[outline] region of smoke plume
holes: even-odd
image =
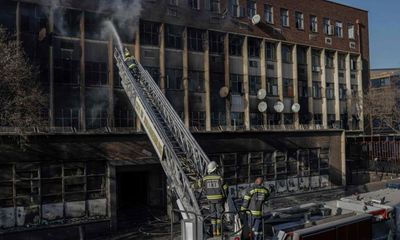
[[[128,35],[133,37],[135,32],[137,31],[139,21],[142,8],[142,0],[100,0],[98,11],[103,12],[107,12],[111,13],[111,17],[113,21],[117,26],[117,29],[122,30]]]

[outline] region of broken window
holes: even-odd
[[[293,87],[293,79],[284,78],[283,81],[283,96],[286,97],[293,97],[293,92],[294,94]]]
[[[201,30],[188,28],[188,49],[191,51],[196,51],[200,52],[203,51],[203,31]]]
[[[155,46],[159,46],[159,31],[160,27],[159,23],[149,22],[145,21],[141,21],[140,24],[140,40],[142,45],[148,45]]]
[[[226,36],[222,33],[216,32],[211,32],[210,30],[209,35],[209,47],[210,53],[220,54],[224,53],[224,36]]]
[[[169,48],[178,49],[182,49],[182,36],[183,28],[179,26],[171,25],[165,25],[165,29],[166,47]]]
[[[105,15],[100,14],[91,12],[85,12],[85,19],[84,23],[85,33],[85,38],[89,39],[102,40],[107,40],[108,37],[107,34],[103,34],[102,25],[103,21],[107,20],[106,19]]]
[[[259,76],[255,76],[249,75],[249,94],[252,95],[257,95],[258,90],[262,89],[261,88],[261,77]]]
[[[260,56],[260,40],[253,38],[248,38],[248,56],[254,58],[259,58]]]
[[[102,86],[108,84],[108,51],[107,44],[103,43],[92,43],[86,41],[85,44],[86,45],[85,50],[85,78],[86,86]]]
[[[13,165],[9,164],[7,165],[0,165],[0,206],[5,207],[13,207],[14,205],[13,192]]]
[[[106,127],[108,122],[108,107],[109,103],[108,98],[108,88],[87,88],[85,93],[86,107],[86,125],[87,129],[96,129]]]
[[[66,85],[79,85],[80,73],[80,48],[79,41],[69,40],[64,40],[54,39],[54,80],[55,84]]]
[[[262,126],[264,121],[263,120],[263,114],[259,112],[253,112],[251,113],[250,114],[250,122],[251,126]]]
[[[231,93],[234,94],[242,94],[243,92],[243,75],[235,74],[230,74],[230,79]]]
[[[10,33],[14,34],[16,30],[16,7],[17,9],[16,3],[7,1],[2,1],[0,4],[0,22],[3,27],[7,29]]]
[[[128,98],[125,93],[126,92],[120,91],[114,91],[114,126],[117,128],[134,128],[136,124],[136,115],[132,106]]]
[[[54,31],[57,35],[73,37],[79,37],[80,35],[80,24],[82,12],[70,9],[66,9],[59,7],[61,8],[57,8],[54,12]]]
[[[235,56],[242,56],[242,49],[243,41],[243,37],[238,36],[234,35],[230,35],[229,38],[229,45],[230,55]]]
[[[182,90],[182,69],[174,69],[168,68],[166,69],[167,85],[167,89],[174,90]]]
[[[189,71],[189,91],[194,92],[204,92],[205,85],[204,80],[204,72],[200,71]]]

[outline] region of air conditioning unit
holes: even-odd
[[[351,49],[355,49],[356,47],[356,43],[355,42],[351,42],[350,41],[349,46]]]
[[[321,71],[321,67],[319,66],[312,66],[312,71],[315,72],[320,72]]]
[[[325,38],[325,43],[331,45],[332,43],[332,38],[328,37]]]

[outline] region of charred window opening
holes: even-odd
[[[141,21],[140,24],[140,38],[141,44],[146,45],[155,46],[159,46],[159,34],[160,24],[151,22]]]
[[[259,39],[252,38],[248,38],[248,56],[252,58],[259,58],[260,56],[260,43],[261,43]]]
[[[278,85],[277,78],[271,77],[267,77],[267,95],[272,96],[278,96]]]
[[[96,129],[106,127],[108,123],[108,104],[109,106],[108,97],[108,88],[87,88],[85,93],[86,103],[86,127],[89,129]]]
[[[148,71],[150,75],[156,83],[158,86],[160,83],[160,69],[156,67],[150,67],[144,66],[144,68]]]
[[[321,125],[322,123],[322,114],[314,114],[314,118],[313,121],[314,119],[314,124],[318,124]]]
[[[54,50],[54,83],[62,85],[79,85],[80,63],[80,50],[79,41],[60,40],[56,39],[54,41],[55,52]]]
[[[263,114],[258,112],[253,112],[251,113],[250,114],[250,122],[251,126],[262,126],[264,123],[263,118]]]
[[[293,124],[294,120],[293,122],[293,114],[291,113],[285,113],[284,116],[284,123],[285,125],[289,125]]]
[[[294,93],[293,88],[293,79],[284,78],[283,81],[283,96],[286,97],[293,97]]]
[[[80,24],[82,13],[83,12],[69,9],[57,8],[54,13],[54,30],[57,35],[73,37],[79,37],[80,35]]]
[[[276,47],[275,43],[273,43],[267,42],[266,45],[266,60],[271,61],[276,61]]]
[[[204,76],[204,72],[200,71],[189,71],[189,91],[194,92],[204,92],[205,87]]]
[[[130,102],[125,93],[121,91],[114,91],[114,126],[117,128],[134,128],[136,124],[136,115]]]
[[[188,47],[190,51],[194,51],[201,52],[203,51],[203,36],[204,32],[201,30],[188,28]]]
[[[165,28],[166,48],[178,49],[182,49],[182,39],[183,27],[179,26],[171,25],[166,25]]]
[[[102,23],[106,20],[106,16],[101,14],[89,12],[85,12],[85,19],[84,23],[85,31],[85,38],[89,39],[100,40],[107,40],[107,35],[103,34],[102,27]]]
[[[108,63],[107,65],[108,52],[107,45],[102,43],[93,43],[86,41],[85,44],[86,45],[85,52],[85,80],[86,86],[103,86],[108,84]]]
[[[267,115],[267,121],[269,125],[280,125],[281,123],[281,119],[280,114],[274,112],[270,112],[270,110]]]
[[[242,56],[242,55],[243,37],[234,35],[230,35],[229,38],[229,51],[231,56]]]
[[[55,126],[60,127],[72,127],[76,129],[80,129],[80,93],[78,87],[56,87],[55,90],[54,102],[55,104],[54,114]]]
[[[204,129],[205,127],[205,112],[192,112],[190,118],[190,127],[195,127],[199,129]]]
[[[16,3],[6,1],[2,1],[0,4],[0,21],[1,25],[7,29],[11,34],[14,34],[16,30],[16,7],[17,9]]]
[[[183,89],[182,82],[182,69],[174,69],[168,68],[166,69],[167,81],[167,89],[174,90],[181,90]]]
[[[210,53],[219,54],[223,54],[224,52],[224,36],[226,36],[222,33],[214,32],[209,32],[209,47]]]
[[[259,76],[254,76],[250,75],[249,78],[249,85],[250,83],[249,90],[249,94],[252,95],[257,95],[258,90],[262,89],[261,88],[261,77]]]
[[[231,93],[234,94],[242,94],[243,92],[243,75],[235,74],[230,74],[230,79]]]
[[[285,63],[290,63],[288,64],[292,63],[292,50],[291,46],[286,45],[282,45],[282,61]]]

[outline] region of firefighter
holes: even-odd
[[[216,162],[213,161],[208,164],[207,169],[207,175],[202,178],[202,185],[205,191],[206,196],[210,206],[211,221],[213,234],[214,237],[221,235],[221,217],[224,210],[224,202],[225,202],[227,186],[224,182],[222,176],[217,172],[218,166]]]
[[[262,209],[263,205],[267,200],[269,196],[269,192],[263,185],[263,177],[258,177],[255,181],[254,185],[250,187],[246,190],[246,194],[244,195],[243,204],[241,208],[242,211],[248,210],[249,212],[248,219],[248,223],[253,233],[253,239],[258,240],[263,239],[262,224]]]
[[[137,77],[138,75],[138,68],[136,62],[136,61],[130,54],[129,50],[126,48],[125,47],[124,56],[124,60],[126,63],[128,67],[131,71],[133,73],[134,77]]]

